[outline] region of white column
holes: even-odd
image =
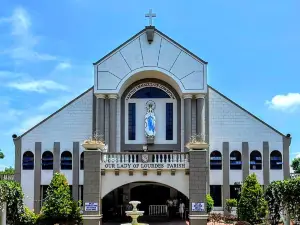
[[[117,101],[118,95],[114,94],[110,94],[109,96],[108,94],[109,102],[109,144],[108,146],[109,152],[116,152],[116,139],[117,131],[116,133],[117,127]]]
[[[190,94],[185,94],[184,96],[183,94],[184,102],[184,144],[186,145],[188,142],[192,134],[192,127],[191,129],[192,123],[192,108],[191,101],[193,96]],[[188,151],[187,147],[186,149],[185,147],[185,151]]]
[[[0,209],[1,209],[1,225],[6,225],[6,203],[2,203],[2,205]]]
[[[204,135],[205,135],[205,98],[204,100],[205,96],[204,94],[199,94],[195,95],[197,107],[196,117],[196,126],[197,134]],[[205,138],[205,136],[202,137]]]

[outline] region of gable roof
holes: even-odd
[[[262,120],[258,118],[258,117],[251,113],[247,110],[232,100],[209,85],[208,84],[208,88],[211,89],[222,97],[227,100],[231,103],[233,104],[240,109],[245,112],[252,117],[266,126],[278,134],[285,137],[287,135],[285,135],[279,131]]]
[[[184,51],[192,56],[196,59],[200,61],[205,64],[207,64],[209,63],[205,61],[181,45],[177,42],[175,41],[165,34],[157,29],[153,26],[154,27],[146,27],[142,30],[123,43],[119,46],[113,50],[97,61],[92,64],[95,65],[99,63],[111,55],[115,52],[122,48],[122,47],[126,45],[137,37],[146,32],[147,28],[155,29],[153,30],[156,32],[163,37],[167,39],[175,45],[176,45]]]
[[[69,102],[56,111],[34,126],[21,135],[16,138],[16,139],[20,139],[21,138],[37,127],[48,120],[55,115],[60,112],[68,106],[83,96],[90,91],[93,90],[94,86],[93,86],[87,90]]]

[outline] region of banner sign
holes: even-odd
[[[102,169],[185,169],[189,168],[187,163],[103,163],[102,165]]]

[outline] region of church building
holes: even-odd
[[[238,198],[241,184],[249,174],[255,173],[260,184],[264,187],[274,180],[281,180],[289,178],[289,149],[291,136],[283,134],[264,122],[212,87],[207,84],[207,71],[208,63],[191,52],[150,24],[117,48],[94,63],[94,82],[89,89],[22,135],[13,135],[15,147],[15,179],[21,183],[25,196],[24,203],[36,212],[40,212],[49,185],[54,173],[60,172],[66,176],[74,199],[82,201],[82,211],[85,224],[95,225],[123,215],[129,201],[133,200],[142,201],[138,208],[145,211],[145,216],[152,217],[166,214],[166,201],[175,199],[185,203],[185,212],[192,225],[206,224],[207,213],[205,196],[209,193],[214,200],[214,211],[225,211],[225,199]]]

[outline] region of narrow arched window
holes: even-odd
[[[250,153],[250,169],[253,170],[262,170],[262,156],[260,152],[256,150],[255,150]]]
[[[34,168],[34,154],[30,151],[26,151],[23,155],[22,166],[24,171],[25,170],[33,170]]]
[[[42,170],[53,170],[53,153],[49,151],[45,151],[42,155]]]
[[[84,152],[82,152],[80,158],[80,170],[84,170]]]
[[[210,158],[210,169],[213,170],[222,170],[222,156],[221,152],[220,152],[216,150],[212,152],[211,151]]]
[[[61,170],[72,170],[72,153],[68,151],[64,151],[63,153],[62,151],[61,158]]]
[[[230,153],[230,169],[233,170],[241,170],[242,168],[242,157],[240,152],[236,150],[235,150]]]
[[[281,170],[282,168],[282,156],[281,152],[277,151],[279,150],[275,150],[271,152],[270,157],[270,169],[275,170]]]

